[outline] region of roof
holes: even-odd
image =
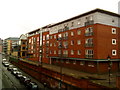
[[[85,13],[79,15],[65,20],[54,24],[50,24],[43,27],[42,28],[43,29],[52,27],[66,22],[79,18],[93,13],[98,12],[106,14],[113,16],[120,17],[120,14],[118,14],[105,10],[97,8],[97,9],[92,10]],[[28,33],[29,34],[31,34],[40,30],[40,28],[38,29],[37,29]]]
[[[97,12],[103,13],[113,16],[120,17],[120,14],[118,14],[105,10],[97,8],[97,9],[92,10],[85,13],[79,15],[66,20],[62,21],[50,26],[51,27],[64,23],[78,18],[91,14]]]

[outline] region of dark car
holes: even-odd
[[[21,72],[18,72],[15,74],[16,78],[19,78],[23,76]]]
[[[25,76],[23,76],[19,78],[20,82],[20,83],[24,83],[26,77],[27,78],[26,76]]]
[[[10,64],[7,68],[8,71],[11,71],[13,67],[14,66]]]
[[[29,82],[27,85],[27,88],[31,90],[38,90],[39,88],[37,84],[38,83],[33,82]]]
[[[27,77],[26,79],[25,77],[24,84],[26,87],[31,81],[31,79]]]
[[[2,63],[4,64],[3,65],[6,67],[8,67],[10,64],[6,61]]]
[[[14,67],[14,68],[11,69],[11,73],[14,74],[19,71],[18,70],[18,69]]]

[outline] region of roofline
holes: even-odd
[[[80,17],[82,17],[88,15],[92,13],[98,12],[103,13],[114,16],[119,17],[120,17],[120,14],[118,14],[105,10],[97,8],[93,10],[87,12],[74,17],[68,19],[57,23],[50,26],[48,27],[51,27],[64,23],[68,21],[70,21],[74,19],[76,19]]]

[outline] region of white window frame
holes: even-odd
[[[81,35],[81,30],[77,30],[77,34],[80,35]]]
[[[115,56],[117,55],[117,50],[112,50],[112,55]],[[115,51],[115,55],[114,53]]]
[[[116,40],[117,39],[112,39],[112,45],[116,45]],[[115,43],[113,43],[114,41]]]
[[[116,34],[116,28],[112,28],[112,34]]]
[[[79,50],[77,50],[77,54],[80,55],[81,55],[81,51]]]
[[[77,40],[77,44],[80,45],[81,44],[81,40]]]
[[[74,50],[71,50],[71,55],[74,55]]]
[[[74,32],[72,30],[71,32],[71,36],[74,36]]]

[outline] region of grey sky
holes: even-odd
[[[18,37],[22,34],[24,34],[31,31],[46,25],[53,23],[59,22],[72,17],[78,15],[96,8],[100,8],[103,9],[117,13],[118,11],[118,1],[120,0],[0,0],[0,38],[4,39],[8,37]]]

